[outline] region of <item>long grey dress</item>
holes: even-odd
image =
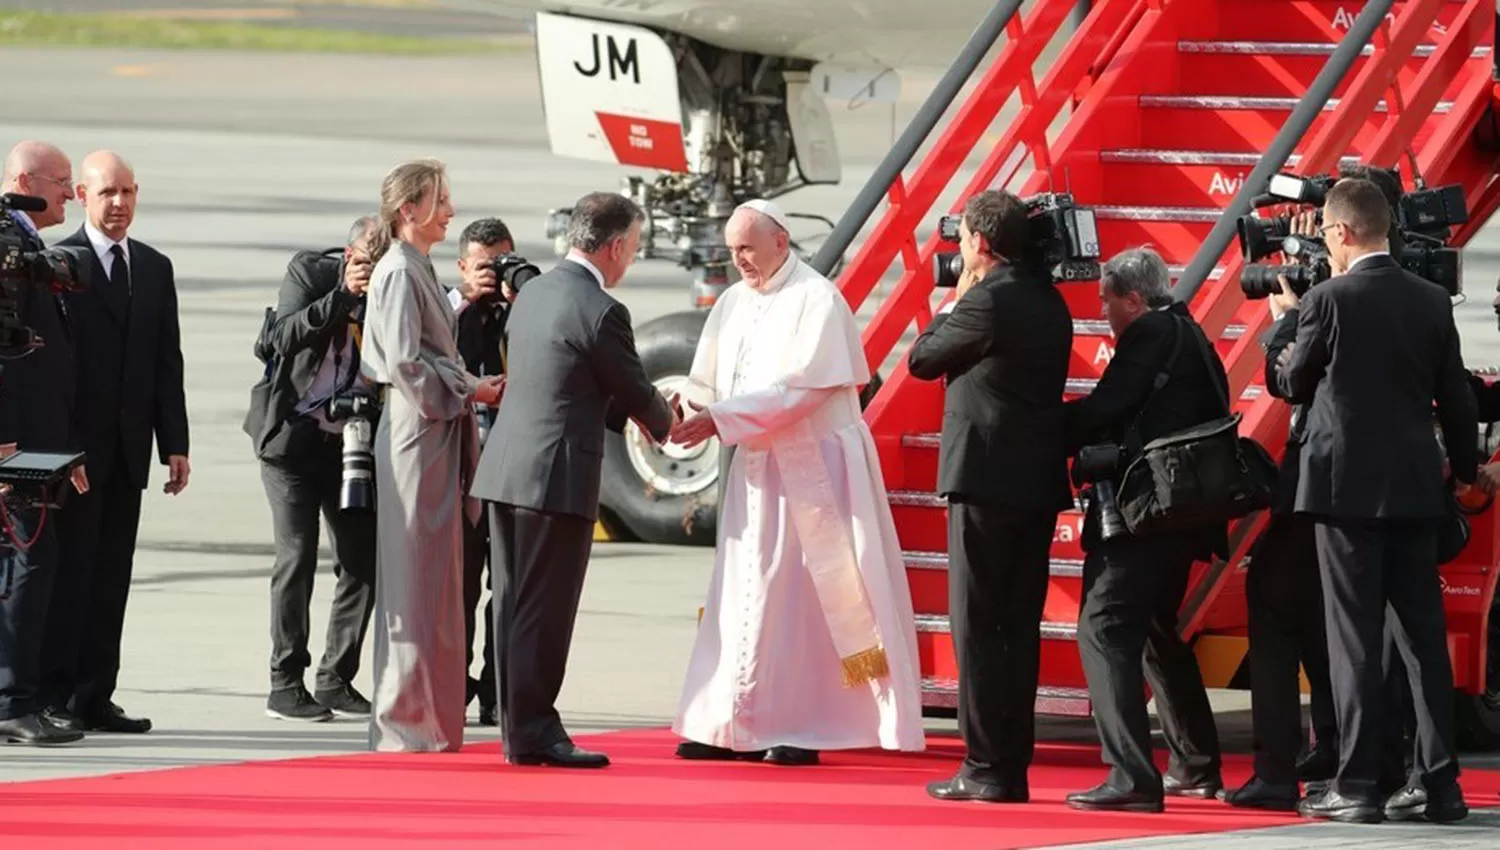
[[[370,283],[361,360],[367,378],[388,386],[374,445],[378,534],[371,748],[384,751],[457,751],[462,746],[466,675],[465,630],[462,603],[462,523],[467,508],[477,517],[479,504],[465,496],[477,456],[477,431],[467,399],[478,381],[463,370],[456,348],[453,312],[428,257],[398,239],[375,266]]]

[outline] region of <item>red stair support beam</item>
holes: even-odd
[[[839,281],[839,285],[852,309],[858,309],[895,257],[901,237],[914,231],[922,216],[934,203],[980,140],[1016,87],[1020,67],[1030,67],[1072,8],[1060,0],[1045,0],[1032,11],[1021,39],[1007,43],[1000,58],[979,83],[973,93],[938,140],[912,179],[905,208],[888,212],[863,244]]]
[[[1449,83],[1459,76],[1469,62],[1473,50],[1493,26],[1491,15],[1494,4],[1488,0],[1469,0],[1436,45],[1434,54],[1426,60],[1405,96],[1405,105],[1401,114],[1385,122],[1363,159],[1368,164],[1386,167],[1394,165],[1441,98]]]

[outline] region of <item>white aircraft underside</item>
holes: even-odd
[[[946,67],[994,3],[989,0],[576,0],[572,2],[519,2],[515,0],[463,0],[454,4],[477,10],[491,9],[507,14],[549,12],[633,24],[679,33],[716,46],[752,53],[867,68]]]

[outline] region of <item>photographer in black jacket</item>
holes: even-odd
[[[1047,276],[1012,264],[1027,248],[1030,226],[1024,202],[1007,192],[985,191],[966,202],[959,229],[964,268],[955,299],[919,337],[908,356],[911,374],[921,380],[947,379],[937,490],[948,499],[949,609],[959,674],[958,724],[968,752],[955,778],[928,785],[929,794],[940,799],[1022,803],[1029,799],[1027,772],[1034,752],[1034,709],[1039,670],[1040,626],[1048,584],[1050,553],[1058,512],[1072,505],[1063,435],[1063,396],[1071,353],[1072,321],[1065,299]]]
[[[374,220],[362,217],[353,224],[346,248],[298,252],[290,262],[279,296],[275,318],[259,346],[268,366],[267,376],[255,390],[245,428],[252,438],[271,509],[275,533],[276,558],[271,585],[271,687],[266,709],[268,716],[286,720],[323,721],[334,715],[368,716],[371,704],[352,687],[374,599],[376,525],[373,512],[340,510],[344,448],[341,425],[329,416],[332,400],[374,395],[359,373],[359,348],[365,292],[373,265],[364,251]],[[302,676],[309,664],[309,609],[318,557],[320,512],[328,524],[335,556],[336,584],[325,653],[319,665],[315,693],[308,693]]]
[[[1116,339],[1116,351],[1091,394],[1066,404],[1068,449],[1081,451],[1072,464],[1075,482],[1092,482],[1096,497],[1089,499],[1082,541],[1086,552],[1079,634],[1080,650],[1105,762],[1112,767],[1107,782],[1093,789],[1068,795],[1068,805],[1082,809],[1162,812],[1164,795],[1212,797],[1222,788],[1219,748],[1214,720],[1194,653],[1178,635],[1177,613],[1185,595],[1193,561],[1227,553],[1227,523],[1208,526],[1205,530],[1135,537],[1124,526],[1117,509],[1111,516],[1099,495],[1099,482],[1117,483],[1128,465],[1150,441],[1225,416],[1229,406],[1227,377],[1216,352],[1186,308],[1171,297],[1167,266],[1156,252],[1144,248],[1125,251],[1105,263],[1100,287],[1105,313]],[[1150,683],[1172,759],[1165,780],[1153,764],[1144,685]],[[1114,457],[1114,462],[1097,463],[1089,458]]]
[[[470,223],[462,232],[458,241],[461,284],[449,294],[458,316],[457,345],[468,372],[481,377],[505,374],[504,346],[506,322],[515,292],[497,278],[490,261],[514,251],[514,241],[506,225],[499,218],[483,218]],[[465,523],[464,550],[464,601],[467,660],[472,665],[477,611],[482,588],[491,586],[486,569],[491,550],[487,517],[481,517],[478,523]],[[468,679],[468,699],[479,698],[479,723],[489,726],[498,725],[492,611],[493,598],[485,603],[483,657],[479,679]],[[481,440],[487,439],[494,410],[483,407],[477,410],[481,427]]]

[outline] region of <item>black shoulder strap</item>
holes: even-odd
[[[1218,391],[1219,396],[1223,406],[1223,412],[1226,416],[1230,414],[1232,409],[1227,378],[1221,382],[1219,375],[1219,369],[1215,368],[1214,359],[1210,353],[1212,344],[1202,332],[1194,327],[1194,335],[1202,338],[1196,340],[1198,349],[1202,358],[1208,378]],[[1179,322],[1188,321],[1179,317]]]

